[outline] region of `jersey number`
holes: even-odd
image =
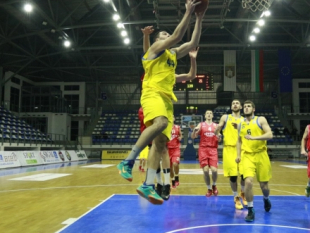
[[[251,135],[251,130],[249,129],[247,129],[247,134],[250,135]]]

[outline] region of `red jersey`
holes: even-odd
[[[140,107],[138,111],[138,115],[140,123],[140,132],[142,133],[146,128],[145,124],[144,123],[144,116],[142,107]]]
[[[171,139],[168,143],[167,141],[167,147],[170,148],[176,148],[180,147],[180,142],[178,138],[181,136],[181,130],[179,125],[173,125],[171,133]]]
[[[307,125],[308,129],[307,142],[307,143],[306,147],[308,152],[310,152],[310,125]]]
[[[199,147],[213,147],[217,148],[218,146],[218,139],[214,133],[215,130],[217,126],[217,124],[212,122],[213,123],[209,124],[205,122],[201,122],[200,129],[200,140]]]

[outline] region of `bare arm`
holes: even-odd
[[[178,136],[179,141],[181,141],[183,137],[183,135],[180,127],[179,132],[179,138]]]
[[[306,141],[308,138],[307,139],[308,135],[308,126],[306,126],[303,136],[301,140],[301,152],[299,152],[303,155],[308,156],[308,154],[305,149]]]
[[[179,59],[183,57],[193,48],[198,46],[201,34],[202,22],[203,17],[205,12],[201,12],[201,13],[196,14],[196,21],[194,29],[192,36],[191,41],[185,43],[179,47],[172,49],[175,50],[177,55],[177,59]]]
[[[201,126],[200,122],[197,127],[195,127],[191,135],[192,140],[193,139],[197,138],[199,133],[200,133]]]
[[[216,128],[214,134],[217,135],[218,135],[224,126],[226,122],[227,116],[227,114],[224,114],[221,118],[219,123]]]
[[[189,54],[191,62],[191,65],[189,73],[185,74],[180,74],[176,75],[176,82],[179,82],[192,80],[196,78],[197,71],[197,67],[196,58],[198,53],[199,47],[196,50],[195,48],[190,51]]]
[[[149,54],[147,59],[153,59],[160,52],[171,47],[179,42],[180,42],[186,31],[191,18],[191,15],[194,10],[196,5],[200,4],[200,2],[196,2],[192,0],[187,0],[186,5],[185,3],[186,9],[186,11],[180,23],[176,28],[172,35],[165,40],[160,40],[154,43],[153,44],[150,48]],[[188,50],[187,54],[190,51]]]
[[[262,128],[264,132],[264,134],[263,135],[257,136],[246,135],[245,138],[249,140],[268,140],[273,138],[273,135],[270,127],[265,117],[259,117],[258,121]]]
[[[141,30],[143,34],[143,49],[144,53],[149,49],[150,45],[150,34],[152,34],[154,30],[153,27],[154,26],[147,26],[141,29]]]

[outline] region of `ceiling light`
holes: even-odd
[[[263,19],[259,19],[261,20],[258,20],[257,24],[260,26],[262,26],[266,23],[265,22]]]
[[[66,40],[64,42],[64,46],[66,47],[70,47],[71,43],[70,41]]]
[[[120,19],[120,16],[118,14],[114,14],[113,16],[113,20],[115,20],[116,21]]]
[[[102,0],[106,3],[110,2],[110,0]]]
[[[255,41],[256,39],[257,38],[253,35],[250,35],[249,40],[251,41]]]
[[[129,44],[130,42],[129,38],[125,38],[124,41],[125,44]]]
[[[118,23],[117,26],[119,28],[124,28],[124,25],[122,23]]]
[[[264,11],[263,14],[267,17],[268,17],[272,14],[271,13],[268,9],[267,11]]]
[[[34,9],[33,8],[31,4],[28,3],[24,5],[24,10],[29,13],[30,12]]]
[[[123,36],[123,37],[127,36],[127,32],[124,30],[122,31],[121,32],[121,36]]]
[[[253,29],[254,33],[256,33],[256,34],[260,32],[260,29],[257,27]]]

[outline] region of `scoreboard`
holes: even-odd
[[[198,74],[194,80],[188,81],[184,81],[180,83],[176,83],[174,90],[179,91],[189,90],[190,91],[201,91],[205,90],[209,91],[214,90],[213,75],[214,74]]]

